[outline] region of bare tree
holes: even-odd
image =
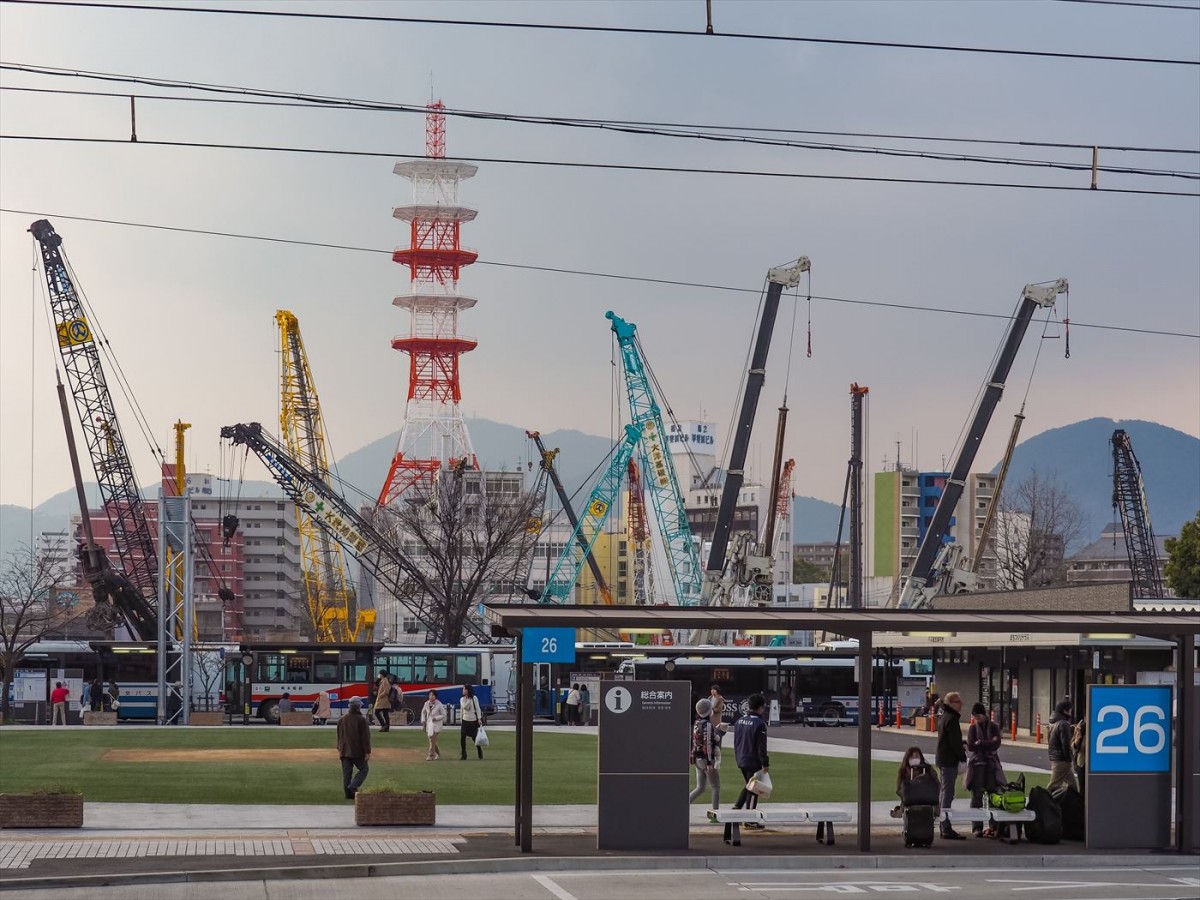
[[[460,466],[444,471],[435,480],[412,487],[399,502],[385,511],[388,532],[397,536],[403,551],[419,566],[423,577],[409,577],[397,591],[400,602],[423,611],[432,639],[457,647],[472,629],[469,619],[478,603],[524,593],[528,564],[540,521],[540,501],[536,493],[521,490],[521,477],[513,473],[491,473],[468,470]]]
[[[52,603],[52,589],[55,583],[54,564],[49,556],[36,554],[26,545],[8,555],[0,566],[0,718],[7,722],[10,718],[9,693],[16,667],[21,663],[27,650],[61,622],[62,617]]]
[[[225,667],[225,662],[218,649],[206,648],[192,648],[192,671],[193,689],[188,693],[194,709],[199,705],[206,710],[211,710],[220,692],[221,681]],[[198,687],[199,691],[194,690]]]
[[[1000,512],[996,520],[993,542],[996,556],[997,588],[1002,591],[1065,584],[1065,549],[1075,544],[1084,532],[1086,521],[1082,510],[1053,473],[1045,474],[1035,468],[1020,482],[1005,492],[1000,502]]]

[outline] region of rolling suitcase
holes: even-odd
[[[903,807],[903,834],[906,847],[928,847],[932,845],[934,837],[935,807],[930,805],[912,805]]]

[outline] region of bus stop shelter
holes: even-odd
[[[532,852],[533,804],[533,707],[531,666],[522,661],[522,636],[527,628],[572,628],[581,631],[606,632],[659,630],[746,631],[773,633],[818,630],[858,640],[859,672],[872,672],[874,635],[882,633],[1119,633],[1173,640],[1178,646],[1176,771],[1175,844],[1179,851],[1196,846],[1198,805],[1194,789],[1184,781],[1198,771],[1200,724],[1192,714],[1196,708],[1195,657],[1200,618],[1189,612],[1069,612],[1006,610],[1002,611],[924,610],[779,609],[748,607],[641,607],[496,604],[486,606],[486,617],[495,636],[516,638],[519,671],[517,699],[516,790],[513,837],[523,852]],[[857,733],[857,846],[862,853],[871,851],[871,720],[860,714]],[[859,677],[859,709],[870,708],[872,679]]]

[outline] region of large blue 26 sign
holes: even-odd
[[[1088,765],[1091,772],[1168,772],[1171,766],[1171,715],[1172,689],[1168,686],[1094,686],[1089,692]]]

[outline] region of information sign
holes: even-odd
[[[576,659],[575,645],[576,639],[576,630],[572,628],[527,628],[522,631],[521,654],[523,663],[573,663]]]
[[[1169,772],[1171,767],[1171,742],[1170,738],[1172,690],[1170,686],[1093,686],[1090,694],[1088,731],[1089,749],[1088,757],[1090,771],[1097,773]]]

